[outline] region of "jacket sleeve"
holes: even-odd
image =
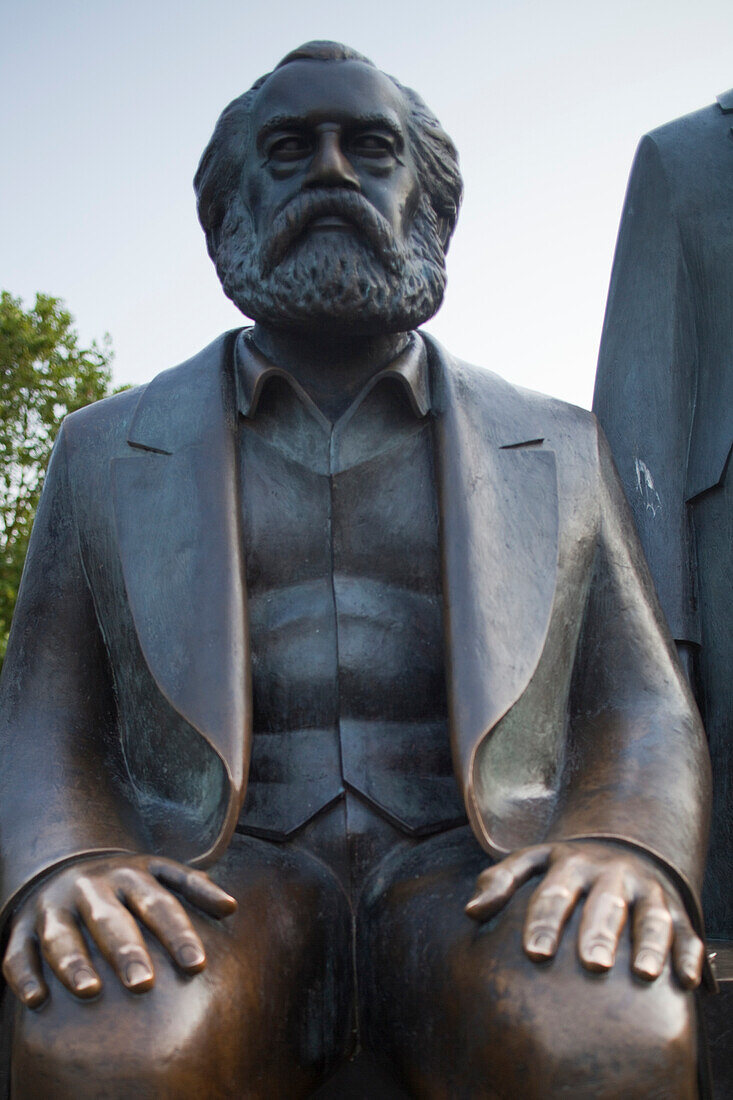
[[[695,392],[696,360],[694,301],[672,193],[657,143],[651,135],[641,140],[631,173],[616,248],[601,343],[593,406],[609,442],[673,636],[676,640],[700,643],[692,565],[690,520],[685,503],[685,478]]]
[[[606,441],[599,432],[599,537],[571,687],[569,728],[563,772],[549,838],[603,837],[623,841],[652,855],[673,876],[700,931],[702,927],[699,899],[707,841],[711,787],[710,766],[704,729],[661,612]]]
[[[3,855],[0,888],[0,912],[6,913],[21,889],[60,863],[92,852],[145,849],[127,811],[124,765],[120,757],[112,681],[92,599],[80,557],[72,502],[69,490],[63,427],[52,455],[29,546],[0,684],[0,836]]]

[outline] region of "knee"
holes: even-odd
[[[44,1095],[55,1098],[131,1097],[141,1100],[201,1096],[222,1097],[235,1095],[236,1077],[241,1082],[253,1067],[247,1065],[246,1052],[253,1049],[246,1036],[233,1033],[232,1024],[241,1022],[230,992],[202,974],[188,980],[179,975],[165,959],[155,957],[156,985],[147,994],[133,995],[100,966],[106,980],[102,994],[92,1002],[79,1002],[52,980],[49,1001],[35,1013],[19,1005],[15,1008],[11,1052],[11,1093],[16,1100]]]
[[[253,844],[234,850],[214,869],[222,884],[241,899],[238,912],[220,923],[191,910],[191,918],[204,944],[208,960],[205,970],[191,978],[181,975],[157,940],[146,934],[146,942],[155,969],[156,983],[149,992],[135,996],[122,987],[94,945],[90,945],[92,960],[105,985],[99,997],[90,1003],[77,1000],[50,977],[50,1000],[37,1013],[18,1006],[14,1018],[11,1064],[14,1100],[36,1096],[152,1100],[228,1097],[245,1094],[251,1099],[307,1096],[342,1056],[349,1040],[352,990],[350,913],[341,893],[315,862]]]
[[[208,960],[206,970],[190,978],[179,973],[158,942],[146,937],[155,971],[155,985],[146,993],[136,995],[123,988],[94,948],[91,957],[105,985],[95,1001],[78,1001],[49,976],[50,998],[40,1010],[32,1012],[18,1004],[14,1012],[11,1052],[12,1100],[23,1100],[45,1095],[56,1100],[98,1098],[109,1100],[182,1100],[205,1097],[217,1100],[245,1094],[250,1100],[306,1096],[318,1082],[327,1058],[323,1052],[325,1027],[321,1021],[317,1042],[306,1051],[303,1031],[309,1008],[298,1003],[304,992],[294,967],[286,966],[271,946],[268,951],[248,950],[236,931],[197,918],[197,927],[205,944]]]
[[[631,974],[628,942],[621,946],[615,968],[606,976],[591,975],[582,968],[576,954],[578,914],[571,920],[554,961],[538,966],[521,951],[521,934],[528,889],[518,895],[499,917],[480,927],[462,914],[472,884],[447,877],[445,881],[401,881],[396,891],[383,893],[373,911],[362,954],[364,1013],[368,1039],[376,1051],[385,1051],[401,1076],[420,1095],[441,1098],[458,1095],[535,1100],[572,1096],[608,1100],[656,1097],[681,1100],[698,1096],[695,997],[679,988],[668,971],[654,983],[644,983]]]
[[[478,1075],[490,1074],[503,1085],[498,1095],[546,1098],[568,1095],[599,1098],[697,1097],[697,1035],[695,997],[680,988],[668,969],[653,983],[642,982],[631,974],[628,943],[621,946],[614,969],[608,975],[593,975],[584,970],[577,959],[575,923],[568,929],[557,956],[550,964],[534,964],[521,952],[518,919],[507,920],[504,935],[500,924],[487,934],[485,946],[478,940],[477,964],[472,971],[463,970],[465,1012],[470,1019],[468,1060]]]

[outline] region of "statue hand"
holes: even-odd
[[[39,957],[39,950],[56,976],[70,992],[80,998],[94,997],[103,985],[91,961],[82,928],[88,931],[124,986],[136,993],[146,992],[154,983],[154,969],[137,921],[154,933],[184,973],[195,974],[207,965],[203,945],[184,908],[170,890],[178,891],[186,900],[213,917],[221,918],[236,910],[236,901],[206,876],[170,859],[150,856],[115,855],[87,859],[63,867],[31,892],[16,913],[3,963],[3,973],[11,989],[27,1007],[36,1008],[46,1000],[48,992]]]
[[[585,898],[578,936],[578,952],[582,965],[590,971],[605,972],[613,966],[619,939],[630,910],[632,914],[632,969],[635,975],[650,982],[659,976],[670,953],[676,975],[684,988],[694,988],[700,983],[705,947],[693,930],[682,903],[650,858],[610,841],[577,841],[533,846],[515,852],[478,876],[476,893],[466,907],[467,914],[480,922],[499,912],[523,883],[540,872],[546,876],[530,898],[523,930],[523,948],[534,962],[554,957],[564,927],[580,898]]]

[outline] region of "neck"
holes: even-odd
[[[375,336],[357,336],[343,332],[316,334],[309,332],[277,329],[267,325],[256,324],[251,337],[259,351],[274,364],[287,370],[293,375],[329,419],[333,421],[346,410],[369,379],[393,361],[406,347],[409,337],[408,333],[386,334]]]

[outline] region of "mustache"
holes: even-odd
[[[307,229],[310,223],[321,217],[339,217],[353,225],[389,270],[397,273],[402,252],[397,243],[391,227],[385,218],[367,201],[359,193],[345,189],[332,189],[323,188],[302,192],[295,196],[275,218],[261,248],[261,262],[263,274],[268,275],[280,264],[293,244]]]

